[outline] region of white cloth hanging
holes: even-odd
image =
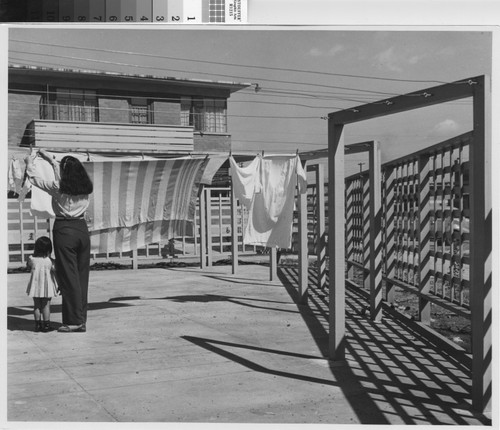
[[[52,199],[51,195],[35,186],[31,186],[31,182],[29,186],[31,190],[31,202],[30,211],[33,216],[44,218],[54,218],[55,214],[52,207]],[[31,171],[36,174],[36,176],[40,177],[47,181],[52,181],[55,179],[53,167],[50,163],[39,155],[37,155],[34,160]],[[28,183],[31,181],[27,180],[25,181]]]
[[[293,213],[295,201],[295,191],[297,184],[300,193],[305,193],[307,189],[307,178],[299,157],[295,156],[276,156],[256,157],[247,167],[239,167],[233,157],[230,157],[231,173],[235,195],[249,211],[249,217],[245,228],[243,241],[245,244],[260,245],[270,247],[291,248]]]
[[[21,166],[21,162],[16,158],[13,158],[10,160],[8,173],[9,185],[9,189],[19,194],[22,188],[22,184],[24,176],[25,165],[23,161],[24,170]]]

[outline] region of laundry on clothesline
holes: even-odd
[[[295,192],[297,185],[300,193],[305,193],[307,189],[307,178],[298,155],[294,156],[258,156],[247,165],[241,168],[231,155],[230,159],[232,182],[235,195],[249,211],[249,216],[245,227],[243,240],[244,244],[259,245],[268,247],[291,248],[293,213],[295,202]]]
[[[22,188],[24,176],[24,174],[26,167],[24,161],[22,162],[16,158],[11,158],[9,163],[8,174],[9,185],[9,189],[19,194]]]
[[[103,156],[94,154],[72,153],[48,153],[60,161],[66,155],[70,155],[80,160],[84,165],[94,185],[94,191],[89,197],[89,206],[86,217],[91,237],[91,252],[98,253],[127,252],[163,240],[192,234],[199,186],[202,182],[210,184],[216,171],[226,159],[218,157],[211,162],[211,167],[207,172],[208,157],[186,157],[161,159],[148,156]],[[49,218],[54,218],[51,195],[33,186],[26,180],[26,193],[31,190],[31,211],[33,215]],[[47,180],[54,180],[53,166],[40,156],[36,156],[33,166],[39,176]]]
[[[208,160],[204,158],[193,158],[131,161],[96,161],[83,163],[94,185],[94,192],[90,195],[87,213],[89,229],[91,236],[91,252],[124,252],[163,240],[192,234],[198,190]]]
[[[28,178],[26,178],[20,191],[18,200],[23,201],[31,190],[31,195],[30,212],[32,216],[36,216],[42,218],[53,218],[55,215],[52,206],[52,197],[46,192],[32,185]],[[52,164],[37,154],[30,169],[30,173],[47,181],[52,181],[55,179]]]

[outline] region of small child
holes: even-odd
[[[55,272],[54,263],[50,256],[52,252],[52,243],[49,237],[43,236],[37,239],[35,243],[33,255],[28,258],[27,266],[31,271],[31,277],[26,292],[28,296],[33,297],[34,305],[35,331],[47,332],[53,330],[50,324],[50,304],[51,298],[59,295],[59,291],[55,276]]]

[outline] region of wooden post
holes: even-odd
[[[218,209],[219,209],[218,213],[219,217],[219,235],[220,253],[223,254],[223,226],[222,219],[223,215],[222,206],[222,197],[219,191],[218,205]]]
[[[369,235],[370,239],[370,256],[369,260],[370,270],[370,315],[372,320],[379,321],[382,319],[382,241],[381,237],[382,233],[382,225],[381,221],[382,217],[381,198],[381,159],[379,142],[375,141],[370,145],[369,154],[369,166],[370,212],[370,231]]]
[[[297,187],[298,201],[298,224],[299,248],[298,252],[299,256],[299,278],[298,282],[299,292],[298,290],[299,303],[307,303],[308,287],[308,248],[307,205],[307,192],[302,194]]]
[[[199,201],[200,228],[200,268],[204,270],[207,266],[207,240],[206,242],[207,234],[206,209],[206,195],[204,186],[202,185],[200,190]]]
[[[33,237],[35,241],[38,237],[38,218],[35,214],[33,217],[34,229],[34,233]]]
[[[471,319],[472,339],[472,402],[474,409],[480,411],[491,410],[492,386],[492,248],[492,225],[491,144],[491,97],[489,77],[474,78],[471,84],[474,92],[473,101],[473,110],[474,138],[470,148],[470,204],[471,210],[470,229],[471,233],[470,250]]]
[[[367,269],[370,271],[371,247],[371,223],[372,219],[371,206],[371,193],[372,189],[371,187],[370,176],[366,177],[364,174],[360,176],[361,188],[362,216],[362,223],[361,227],[362,231],[362,251],[361,262],[363,269],[363,287],[369,291],[371,288],[371,272],[367,273]]]
[[[329,329],[330,336],[329,341],[329,358],[333,360],[345,360],[345,245],[344,228],[345,207],[344,184],[344,143],[342,133],[344,127],[343,124],[335,124],[330,116],[328,123],[328,139],[329,181],[328,192],[329,208],[328,212],[329,216]]]
[[[232,184],[231,185],[231,237],[232,259],[232,274],[236,274],[238,267],[238,234],[237,211],[237,201]]]
[[[349,262],[354,259],[355,246],[354,221],[355,216],[354,201],[354,188],[356,181],[351,179],[346,186],[346,250],[347,272],[347,279],[354,279],[353,265]]]
[[[137,249],[133,249],[135,250],[132,250],[132,268],[133,270],[137,270],[138,268],[138,253]]]
[[[277,278],[277,248],[273,245],[270,250],[270,280],[274,282]]]
[[[396,180],[395,182],[396,169],[393,167],[384,171],[384,175],[385,219],[385,245],[386,265],[385,269],[386,273],[386,301],[390,304],[394,303],[395,290],[393,284],[389,281],[395,277],[396,252],[395,243],[395,228],[394,224],[395,218],[395,190]]]
[[[326,239],[325,216],[325,195],[324,184],[325,180],[324,171],[324,166],[321,164],[316,164],[316,181],[317,203],[316,212],[317,210],[317,261],[318,271],[317,276],[318,287],[321,289],[325,288],[326,284]]]
[[[419,247],[419,290],[426,295],[430,292],[431,286],[431,219],[430,215],[431,195],[430,188],[431,166],[430,167],[431,160],[428,156],[419,158],[419,209],[418,237]],[[428,325],[430,324],[431,312],[431,303],[422,296],[419,296],[419,320]]]
[[[193,226],[193,254],[196,256],[198,252],[197,250],[198,244],[198,229],[196,212],[195,210],[195,214]],[[200,214],[200,207],[198,204],[198,214]]]
[[[211,196],[211,192],[210,188],[205,188],[206,194],[205,202],[206,208],[206,233],[207,255],[207,266],[212,267],[213,258],[212,235],[212,211]]]
[[[24,229],[23,208],[23,203],[21,200],[19,203],[19,217],[20,235],[21,255],[21,260],[24,264],[25,262],[25,251],[24,246],[25,242],[24,235]]]
[[[368,275],[363,271],[363,285],[369,289],[370,295],[370,317],[375,321],[380,321],[382,317],[382,234],[381,169],[380,144],[376,140],[350,145],[345,148],[347,153],[357,153],[369,151],[369,173],[367,179],[365,174],[359,174],[359,180],[361,195],[359,199],[362,205],[361,211],[362,215],[362,220],[361,224],[363,243],[362,268],[367,269]],[[351,184],[348,195],[349,201],[354,200],[354,188]],[[353,218],[348,210],[348,219]]]

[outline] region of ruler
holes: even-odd
[[[247,23],[247,0],[26,0],[26,7],[23,17],[18,17],[15,21],[34,22],[84,22],[96,23],[103,22],[142,23],[174,23],[191,24],[214,23]]]

